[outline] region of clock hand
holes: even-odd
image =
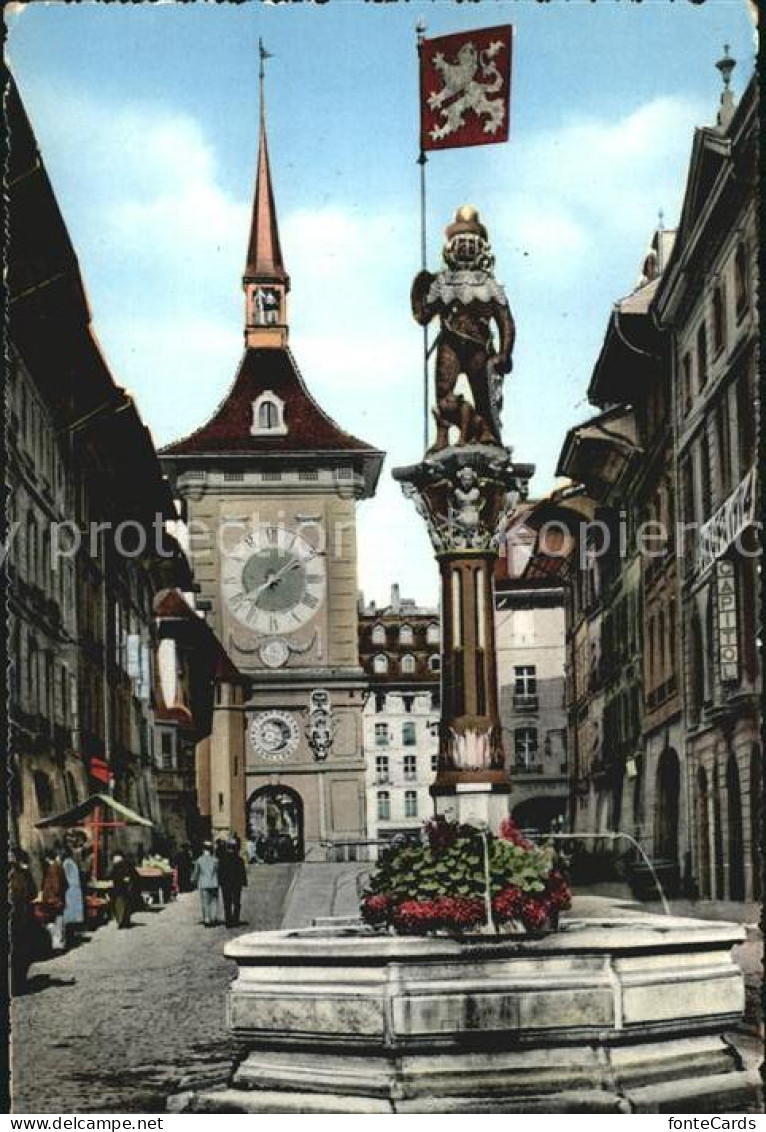
[[[290,571],[299,567],[301,563],[298,559],[294,559],[280,569],[279,571],[257,587],[250,595],[250,600],[256,603],[261,593],[265,590],[271,588],[284,576]]]

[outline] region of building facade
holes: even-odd
[[[565,627],[564,588],[556,577],[524,577],[535,545],[535,532],[524,524],[523,517],[507,532],[504,551],[498,560],[495,577],[496,643],[501,725],[512,781],[510,804],[511,815],[520,827],[544,831],[562,828],[568,816],[569,776],[567,753],[567,721],[565,699]]]
[[[106,830],[101,833],[101,849],[168,847],[170,835],[187,840],[195,830],[195,797],[185,797],[186,829],[166,827],[158,780],[165,767],[166,734],[158,722],[155,594],[167,586],[192,587],[187,561],[164,527],[177,516],[150,437],[128,393],[115,383],[95,338],[78,263],[21,100],[12,82],[6,95],[10,142],[8,187],[11,237],[8,248],[7,512],[9,537],[6,563],[9,659],[9,788],[12,839],[36,857],[64,835],[64,826],[41,830],[37,822],[65,813],[95,794],[108,794],[153,825]],[[168,783],[164,793],[169,808],[176,804],[178,783]]]
[[[655,301],[657,318],[673,337],[671,413],[676,453],[675,489],[683,525],[678,561],[686,764],[685,805],[694,828],[690,846],[696,885],[703,896],[730,900],[759,899],[762,893],[760,849],[761,835],[762,758],[760,701],[762,684],[758,644],[760,619],[759,552],[757,533],[757,441],[760,417],[758,374],[757,267],[757,89],[754,77],[736,106],[729,85],[733,61],[725,57],[719,64],[725,84],[717,125],[696,130],[676,246]]]
[[[757,645],[760,616],[756,498],[758,429],[755,168],[757,101],[754,79],[736,107],[729,86],[733,60],[719,62],[726,83],[716,126],[696,130],[679,228],[655,232],[637,288],[614,306],[587,396],[602,412],[568,433],[557,470],[573,482],[535,510],[533,522],[539,532],[551,520],[565,533],[566,554],[549,553],[540,534],[531,569],[556,573],[567,582],[567,701],[574,768],[572,827],[587,834],[628,833],[689,893],[717,899],[759,899],[761,892],[761,825],[760,667]]]
[[[245,351],[232,386],[212,418],[190,435],[166,447],[161,454],[187,525],[196,534],[190,549],[199,595],[198,604],[239,670],[249,678],[250,694],[246,703],[231,705],[227,727],[246,735],[246,805],[242,830],[269,843],[271,855],[294,858],[366,835],[362,714],[366,682],[357,652],[356,503],[374,494],[383,454],[339,428],[311,397],[288,345],[287,298],[290,282],[282,259],[264,121],[262,116],[253,214],[243,285],[245,296]],[[214,732],[207,758],[212,777],[227,777],[218,765],[229,756]]]
[[[398,585],[392,586],[391,603],[384,608],[359,603],[359,655],[368,683],[364,713],[364,752],[366,767],[367,830],[369,839],[383,841],[419,830],[423,822],[433,816],[434,806],[429,791],[435,777],[438,759],[438,728],[440,704],[440,627],[438,610],[421,607],[400,596]]]

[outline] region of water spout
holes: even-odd
[[[589,833],[551,834],[539,835],[539,840],[566,840],[570,841],[583,840],[615,840],[624,839],[631,843],[638,851],[649,870],[660,898],[665,915],[672,916],[671,910],[655,868],[642,847],[633,836],[623,832],[605,832],[603,833]]]

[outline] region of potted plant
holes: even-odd
[[[470,932],[536,934],[557,928],[559,912],[571,906],[571,894],[562,874],[555,868],[556,854],[551,846],[535,846],[522,836],[510,818],[503,820],[498,836],[476,826],[436,818],[424,825],[420,842],[394,845],[382,854],[361,902],[362,920],[374,927],[408,935],[443,934],[462,935]]]

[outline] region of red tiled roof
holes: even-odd
[[[305,385],[289,348],[247,348],[243,357],[233,384],[223,401],[210,419],[196,431],[162,449],[161,456],[216,454],[255,455],[314,451],[375,453],[376,449],[342,430],[315,402]],[[251,436],[252,406],[257,396],[267,390],[274,393],[284,404],[284,419],[288,434],[271,436]]]

